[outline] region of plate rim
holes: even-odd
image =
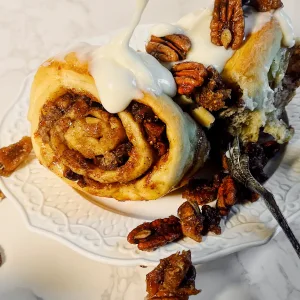
[[[27,228],[33,232],[40,233],[60,242],[66,246],[79,253],[94,260],[101,262],[119,266],[121,265],[125,266],[142,265],[153,266],[158,263],[144,257],[140,258],[128,257],[128,259],[108,257],[95,254],[88,251],[73,243],[72,241],[68,240],[64,237],[42,228],[35,226],[30,220],[29,216],[24,207],[17,198],[6,185],[7,178],[4,177],[0,177],[0,187],[7,198],[13,200],[13,202],[18,207],[26,221]],[[231,246],[225,249],[223,248],[209,254],[202,258],[193,257],[193,262],[196,264],[204,263],[218,258],[222,256],[226,256],[239,251],[252,247],[263,245],[267,243],[277,235],[282,230],[277,224],[272,227],[272,234],[265,238],[257,241],[252,241],[238,245]],[[23,95],[26,88],[31,82],[36,71],[32,71],[26,76],[22,82],[21,87],[14,99],[6,109],[0,122],[0,128],[1,128],[7,115],[10,111],[20,100]],[[296,218],[300,213],[300,209],[287,218],[289,222]],[[150,25],[143,23],[141,27],[146,27]],[[133,217],[123,216],[126,218],[131,218]],[[284,161],[285,152],[282,158]],[[118,29],[112,33],[120,31]],[[277,170],[272,175],[276,174]],[[96,36],[92,39],[98,38]],[[261,224],[265,224],[262,221]]]

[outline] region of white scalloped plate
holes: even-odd
[[[202,263],[240,250],[251,246],[264,244],[279,231],[275,221],[267,210],[262,201],[242,206],[235,206],[226,221],[222,223],[222,236],[209,235],[200,245],[188,239],[168,245],[150,253],[139,251],[136,246],[128,244],[126,237],[129,231],[146,220],[150,220],[175,214],[179,205],[183,202],[179,192],[174,193],[156,201],[142,202],[130,202],[120,203],[113,199],[97,199],[101,201],[102,207],[98,207],[87,201],[84,197],[96,198],[78,193],[45,168],[40,165],[33,154],[30,161],[8,178],[0,178],[0,187],[6,195],[17,203],[26,218],[31,229],[48,235],[64,243],[73,249],[94,259],[107,263],[119,265],[152,265],[157,263],[159,259],[165,257],[178,250],[191,248],[194,263]],[[290,122],[296,130],[296,135],[288,146],[283,159],[279,167],[266,185],[275,195],[277,201],[285,216],[290,220],[299,215],[300,209],[300,97],[299,93],[287,109]],[[8,145],[29,134],[29,124],[26,118],[29,102],[29,95],[33,74],[26,79],[18,97],[0,124],[1,137],[0,146]],[[139,39],[133,38],[132,46],[138,49],[142,48],[148,35],[149,26],[138,26],[135,37],[139,35]],[[93,44],[103,44],[109,40],[111,35],[87,41]]]

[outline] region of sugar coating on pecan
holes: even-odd
[[[181,255],[178,251],[178,253],[172,255],[167,258],[161,260],[158,266],[152,271],[146,275],[147,299],[171,299],[186,300],[192,295],[197,295],[202,291],[195,288],[196,271],[191,261],[191,251],[183,251]]]
[[[281,0],[250,0],[250,2],[249,4],[254,7],[259,11],[262,12],[266,12],[271,10],[275,10],[279,8],[283,7],[283,4]]]
[[[220,179],[221,181],[219,174],[218,174],[214,176],[213,182],[210,182],[206,180],[199,179],[195,179],[191,180],[183,192],[182,197],[190,201],[195,201],[200,205],[204,205],[213,201],[216,200],[217,196],[217,192],[220,185]]]
[[[203,107],[210,111],[216,111],[222,109],[226,105],[225,101],[231,97],[231,90],[227,88],[222,79],[218,71],[214,67],[210,66],[207,69],[208,75],[204,84],[195,91],[195,99],[198,104]]]
[[[218,191],[217,202],[217,208],[220,214],[220,215],[225,216],[229,213],[231,208],[237,201],[237,190],[236,185],[232,177],[228,176],[226,176],[223,180],[220,187]]]
[[[150,40],[146,47],[147,52],[158,60],[162,62],[174,62],[186,59],[187,54],[191,47],[191,43],[190,39],[186,36],[182,34],[173,34],[162,37],[159,37],[152,35]]]
[[[197,208],[189,202],[187,201],[182,204],[178,209],[177,213],[180,219],[183,235],[192,239],[196,241],[197,242],[201,242],[202,240],[202,234],[204,218],[200,212],[199,208],[197,203],[194,204],[197,205]]]
[[[243,43],[245,26],[243,9],[242,8],[242,0],[215,0],[214,6],[213,15],[210,27],[211,31],[211,39],[212,43],[218,46],[224,46],[226,49],[230,47],[234,50],[236,50],[241,47],[242,43]]]
[[[140,225],[134,229],[128,234],[127,239],[129,243],[134,244],[138,244],[138,249],[145,251],[152,251],[156,249],[169,243],[179,239],[183,237],[180,221],[177,217],[173,216],[169,216],[171,217],[163,219],[158,219],[152,222],[147,222]]]
[[[32,145],[31,138],[29,137],[23,137],[20,141],[16,143],[6,147],[0,149],[0,176],[10,176],[17,168],[19,166],[27,159],[32,149]]]
[[[171,71],[175,79],[177,86],[177,93],[181,95],[189,95],[193,93],[196,87],[200,87],[204,82],[204,81],[208,74],[203,64],[195,62],[185,62],[174,65],[171,70]]]

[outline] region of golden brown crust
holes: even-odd
[[[268,70],[271,66],[273,60],[281,47],[282,33],[280,26],[277,20],[274,17],[270,22],[266,23],[264,27],[259,31],[250,35],[247,40],[241,48],[237,50],[230,60],[225,65],[222,75],[223,79],[228,83],[241,89],[243,93],[243,100],[246,101],[250,99],[256,103],[263,103],[267,94],[266,94],[269,89],[268,76]]]
[[[76,94],[87,95],[95,101],[100,101],[93,77],[89,74],[87,61],[80,61],[74,53],[68,53],[62,61],[55,59],[49,60],[40,67],[35,77],[31,93],[31,103],[28,117],[32,127],[32,137],[34,150],[41,163],[59,176],[67,183],[75,188],[94,195],[106,197],[112,197],[119,200],[153,200],[162,196],[181,185],[202,166],[208,155],[209,145],[203,132],[190,117],[186,114],[169,98],[165,96],[157,97],[145,94],[143,99],[136,101],[150,107],[155,115],[165,124],[169,150],[158,159],[153,159],[154,163],[150,163],[151,167],[147,166],[147,171],[141,170],[142,174],[123,181],[127,173],[129,178],[132,174],[128,166],[124,169],[102,172],[93,169],[83,174],[87,179],[84,185],[72,180],[67,179],[64,175],[65,166],[62,159],[57,159],[58,151],[54,152],[49,143],[45,142],[37,132],[39,126],[42,107],[47,103],[55,101],[68,91]],[[139,162],[141,157],[150,157],[151,153],[147,153],[148,145],[143,151],[139,151],[142,144],[147,142],[142,130],[127,110],[117,114],[124,128],[129,141],[133,144],[132,159],[137,155]]]

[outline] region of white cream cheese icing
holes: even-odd
[[[90,71],[95,81],[102,104],[107,111],[111,113],[117,113],[123,111],[130,103],[134,99],[138,99],[143,97],[143,92],[148,92],[157,95],[165,94],[172,97],[176,95],[176,84],[170,71],[160,64],[155,58],[148,54],[136,51],[129,46],[130,39],[134,31],[140,20],[142,14],[149,0],[137,0],[137,9],[131,26],[119,35],[112,39],[107,45],[103,46],[96,50],[91,54]]]
[[[150,30],[150,34],[159,37],[161,37],[173,34],[186,34],[184,30],[179,26],[167,23],[160,23],[162,24],[157,24],[153,26]]]
[[[283,35],[283,39],[282,41],[283,45],[289,48],[294,46],[295,44],[295,39],[293,26],[290,18],[282,8],[278,9],[277,9],[274,14],[275,17],[278,21],[281,27]]]
[[[90,72],[95,81],[101,101],[105,109],[111,113],[117,113],[123,111],[130,103],[134,99],[142,98],[145,92],[151,93],[155,95],[165,94],[171,97],[175,96],[176,92],[176,84],[172,75],[168,69],[157,61],[154,57],[144,52],[137,52],[129,46],[129,42],[135,29],[139,22],[142,14],[149,0],[137,0],[137,8],[131,25],[119,35],[114,38],[107,44],[101,47],[84,44],[67,52],[76,52],[79,59],[89,60]],[[187,56],[187,61],[194,61],[202,63],[206,66],[213,65],[221,73],[227,61],[231,58],[234,52],[231,48],[227,50],[223,47],[217,46],[211,43],[210,30],[210,25],[212,17],[212,8],[206,8],[187,15],[182,18],[175,24],[168,24],[164,23],[153,26],[150,31],[151,34],[159,37],[172,34],[185,34],[191,39],[192,47]],[[262,13],[256,11],[251,7],[244,7],[245,19],[245,39],[251,34],[258,31],[274,17],[279,21],[284,36],[282,42],[285,47],[292,47],[295,42],[293,28],[290,20],[283,9]],[[61,55],[55,59],[63,60],[64,56]]]

